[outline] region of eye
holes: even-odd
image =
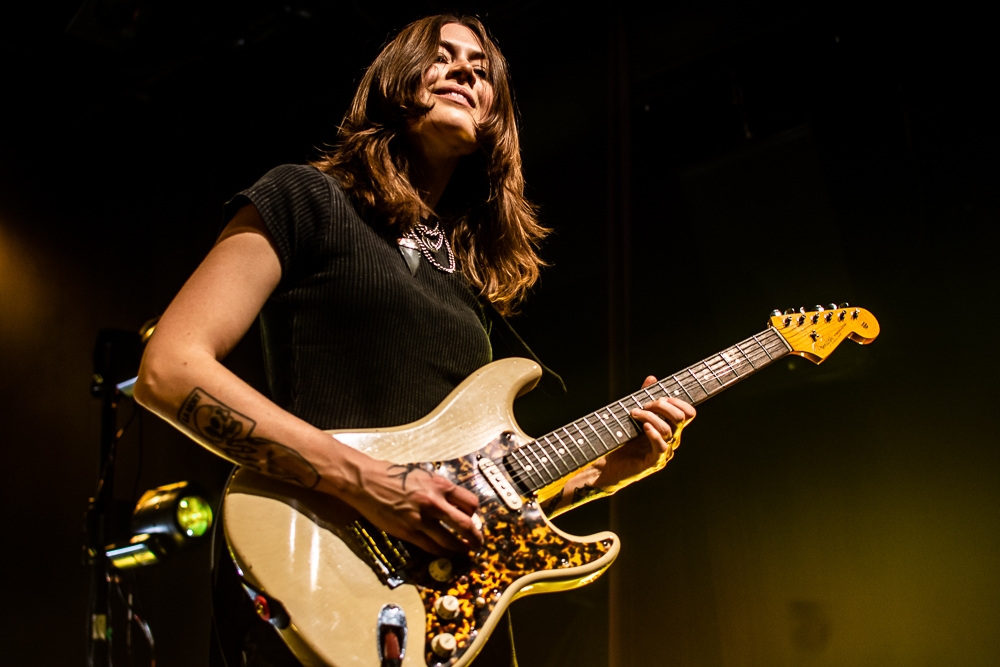
[[[488,74],[487,70],[481,66],[474,66],[473,70],[475,74],[478,78],[485,79],[487,78]]]

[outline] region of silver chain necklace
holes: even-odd
[[[456,263],[454,253],[445,233],[441,228],[438,221],[433,229],[426,226],[423,222],[418,222],[404,237],[399,240],[399,245],[410,248],[418,249],[432,266],[446,273],[453,273],[456,268]],[[442,265],[436,258],[434,254],[440,250],[443,245],[448,257],[448,267]]]

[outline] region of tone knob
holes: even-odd
[[[445,582],[450,579],[453,567],[449,558],[440,558],[430,563],[428,567],[428,571],[432,578],[440,582]]]
[[[455,652],[457,644],[454,636],[449,633],[442,633],[437,635],[432,639],[431,646],[433,652],[440,657],[445,658],[449,657]]]
[[[435,602],[434,609],[438,616],[444,619],[453,619],[459,614],[460,608],[459,600],[455,596],[449,595],[444,595]]]

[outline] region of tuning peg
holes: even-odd
[[[796,309],[794,308],[789,308],[784,311],[785,316],[786,315],[792,315],[797,313]]]
[[[829,310],[836,310],[837,308],[836,304],[832,303],[831,303],[826,306],[826,308]]]
[[[843,302],[837,307],[839,308],[843,308],[845,309],[849,307],[849,303],[847,302]]]
[[[798,311],[797,312],[801,314],[805,314],[807,312],[805,308],[806,307],[799,307]]]
[[[825,308],[821,305],[815,305],[814,307],[813,305],[813,310],[817,312],[823,312]]]
[[[778,309],[774,309],[776,310],[771,311],[771,316],[776,317],[780,316],[782,315],[782,311]]]

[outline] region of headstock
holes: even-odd
[[[777,331],[792,348],[791,352],[819,364],[844,340],[848,338],[860,344],[869,344],[878,336],[880,329],[878,322],[871,313],[864,309],[851,307],[846,302],[836,306],[832,304],[826,307],[815,305],[812,311],[789,309],[784,312],[774,311],[770,320],[770,326]]]

